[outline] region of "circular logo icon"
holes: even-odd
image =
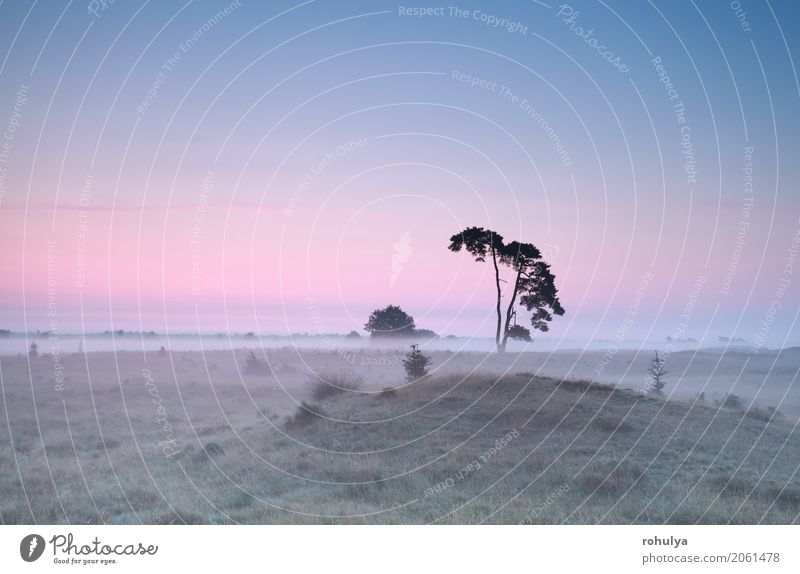
[[[45,549],[45,539],[41,536],[37,534],[29,534],[23,538],[20,544],[20,554],[23,560],[27,562],[32,562],[41,557]]]

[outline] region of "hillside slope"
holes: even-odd
[[[38,387],[34,412],[29,383],[5,380],[0,426],[0,515],[5,523],[57,522],[84,523],[552,523],[797,523],[800,510],[800,437],[792,421],[768,413],[671,402],[605,387],[518,374],[499,378],[484,374],[436,377],[384,392],[367,384],[357,391],[315,392],[301,385],[291,392],[306,405],[298,408],[271,376],[247,377],[245,384],[169,383],[170,362],[151,358],[151,386],[132,368],[122,384],[86,385],[73,378],[61,395]],[[169,423],[179,455],[164,456],[165,421]],[[153,388],[165,413],[162,421],[156,415]]]

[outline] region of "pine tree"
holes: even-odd
[[[669,372],[665,370],[665,365],[666,361],[663,357],[659,357],[658,352],[655,350],[655,355],[651,361],[651,365],[648,370],[651,379],[650,384],[651,392],[658,395],[662,395],[665,386],[664,377]]]
[[[402,360],[406,373],[406,377],[409,382],[415,381],[429,374],[428,367],[431,363],[431,358],[423,354],[417,344],[412,344],[404,359]]]

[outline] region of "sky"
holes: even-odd
[[[0,328],[85,331],[112,329],[169,331],[344,332],[361,329],[371,309],[400,304],[422,326],[446,335],[491,336],[493,287],[490,268],[448,251],[449,237],[469,225],[495,229],[507,239],[535,243],[552,267],[566,315],[555,319],[547,336],[566,340],[695,338],[715,344],[721,335],[772,348],[799,343],[800,278],[793,275],[800,232],[797,23],[799,9],[795,2],[460,2],[454,5],[383,2],[130,2],[3,2],[0,6],[0,252],[4,277],[0,287]]]

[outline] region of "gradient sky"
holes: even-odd
[[[459,2],[466,15],[454,15],[448,4],[401,4],[390,2],[117,2],[113,3],[3,2],[0,8],[0,129],[5,130],[0,176],[0,324],[7,329],[47,329],[54,318],[60,331],[116,329],[289,332],[342,332],[361,328],[371,308],[398,303],[424,326],[445,334],[492,335],[490,270],[446,249],[450,235],[469,225],[492,227],[509,239],[534,242],[550,260],[567,314],[554,322],[550,336],[574,339],[613,337],[625,323],[624,338],[697,337],[714,344],[720,334],[755,341],[767,315],[766,347],[797,341],[800,280],[785,267],[800,223],[797,43],[797,3],[748,1],[736,2]],[[752,151],[752,194],[745,188],[745,149]],[[687,174],[682,144],[690,144],[696,175]],[[670,95],[653,62],[658,57],[674,87]],[[440,8],[431,16],[405,15],[412,8]],[[624,68],[612,65],[596,48],[603,45]],[[672,106],[682,103],[684,124]],[[519,25],[492,26],[500,18]],[[643,294],[635,291],[652,274]]]

